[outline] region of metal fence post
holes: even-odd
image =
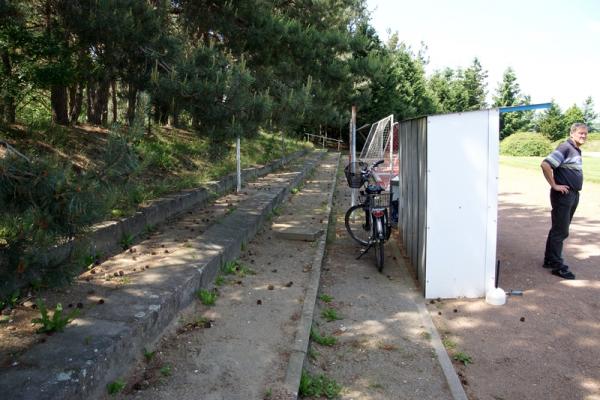
[[[242,186],[241,177],[241,158],[240,143],[240,139],[239,135],[236,139],[236,152],[237,182],[237,187],[236,191],[239,192],[241,191],[241,184]]]

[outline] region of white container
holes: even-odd
[[[506,294],[504,290],[500,288],[496,288],[489,290],[486,294],[486,302],[491,305],[504,305],[506,302]]]

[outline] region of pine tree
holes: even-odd
[[[570,130],[571,125],[575,123],[584,123],[584,114],[582,110],[575,104],[574,104],[565,111],[563,117],[564,125],[567,130]]]
[[[595,112],[594,107],[594,102],[591,96],[590,96],[585,99],[582,109],[583,113],[583,122],[591,129],[589,130],[594,130],[595,126],[598,121],[598,113]]]
[[[553,100],[550,108],[544,111],[540,117],[537,123],[538,128],[542,135],[543,135],[552,141],[565,138],[568,133],[568,128],[565,123],[565,120],[558,104]]]
[[[509,67],[504,73],[502,80],[499,85],[493,98],[493,106],[497,107],[523,105],[530,103],[530,97],[522,95],[520,89],[520,85],[518,84],[516,75],[513,69]],[[501,114],[500,121],[500,138],[502,139],[518,131],[526,130],[530,128],[533,114],[530,110],[523,112],[514,112]]]
[[[486,80],[488,75],[481,65],[478,59],[474,58],[471,66],[464,71],[463,84],[466,95],[466,99],[465,110],[476,110],[485,109],[487,106],[486,100],[487,92],[487,85]]]

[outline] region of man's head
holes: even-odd
[[[582,123],[575,123],[571,125],[570,132],[570,137],[576,145],[578,147],[584,144],[586,140],[588,133],[588,128],[586,124]]]

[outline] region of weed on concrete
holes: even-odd
[[[209,306],[213,306],[216,302],[218,295],[215,291],[210,291],[205,289],[201,289],[197,292],[197,296],[203,304]]]
[[[321,335],[319,331],[315,328],[311,327],[310,335],[310,339],[314,341],[314,342],[324,346],[332,346],[336,344],[337,343],[337,339],[335,337],[326,335],[325,336]]]
[[[329,322],[342,319],[342,317],[338,315],[337,310],[330,308],[326,308],[321,312],[321,316]]]
[[[302,397],[324,397],[328,399],[332,399],[336,397],[341,393],[342,387],[334,380],[322,374],[318,375],[311,375],[307,370],[303,370],[301,377],[299,389],[299,395]]]

